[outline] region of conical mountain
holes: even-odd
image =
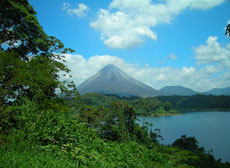
[[[124,72],[114,65],[113,64],[109,64],[106,66],[96,74],[78,86],[78,89],[81,94],[90,93],[114,94],[122,96],[131,96],[149,97],[156,96],[160,95],[159,91],[158,91],[143,83],[133,78]]]

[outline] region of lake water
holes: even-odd
[[[174,143],[173,142],[177,139],[181,137],[181,135],[193,136],[199,141],[199,146],[203,146],[206,151],[212,149],[213,153],[216,159],[222,158],[222,161],[226,161],[230,162],[230,112],[190,112],[176,116],[172,116],[152,117],[145,117],[145,122],[153,123],[153,129],[158,127],[161,131],[161,135],[164,139],[159,142],[166,145]],[[143,125],[143,117],[138,117],[139,121],[138,120],[139,125]]]

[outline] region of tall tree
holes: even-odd
[[[47,35],[43,30],[36,17],[36,13],[33,8],[29,3],[28,0],[1,0],[0,3],[0,56],[0,106],[8,103],[9,98],[16,100],[20,99],[20,97],[25,96],[41,104],[55,98],[57,89],[64,90],[66,85],[59,81],[60,76],[59,71],[69,72],[69,69],[64,64],[64,58],[63,54],[69,52],[73,52],[73,49],[65,48],[63,43],[55,37]],[[71,86],[73,86],[72,82]]]

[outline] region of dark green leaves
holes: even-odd
[[[1,20],[0,25],[0,43],[1,47],[0,54],[0,66],[1,70],[0,79],[0,103],[4,105],[10,97],[14,100],[20,99],[20,97],[27,97],[31,100],[36,101],[43,108],[47,107],[47,104],[54,104],[53,100],[57,98],[57,90],[63,91],[68,90],[68,84],[61,83],[59,74],[60,70],[67,74],[70,70],[63,64],[64,60],[64,53],[73,52],[72,49],[65,48],[63,43],[55,37],[46,35],[38,21],[35,15],[36,13],[28,2],[27,0],[2,0],[0,3],[0,16]],[[69,85],[74,88],[73,84]]]
[[[226,36],[230,36],[230,24],[228,24],[226,28],[226,33],[225,34]]]

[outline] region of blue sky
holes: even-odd
[[[66,55],[67,64],[72,71],[73,79],[77,85],[93,75],[107,64],[112,63],[118,66],[124,71],[135,78],[151,86],[157,90],[167,85],[180,85],[191,88],[197,91],[205,91],[217,87],[230,87],[230,38],[226,37],[224,28],[230,20],[230,3],[223,0],[126,0],[51,0],[47,1],[43,0],[28,0],[37,12],[37,17],[40,23],[47,34],[55,36],[61,40],[67,46],[77,51],[70,55]]]

